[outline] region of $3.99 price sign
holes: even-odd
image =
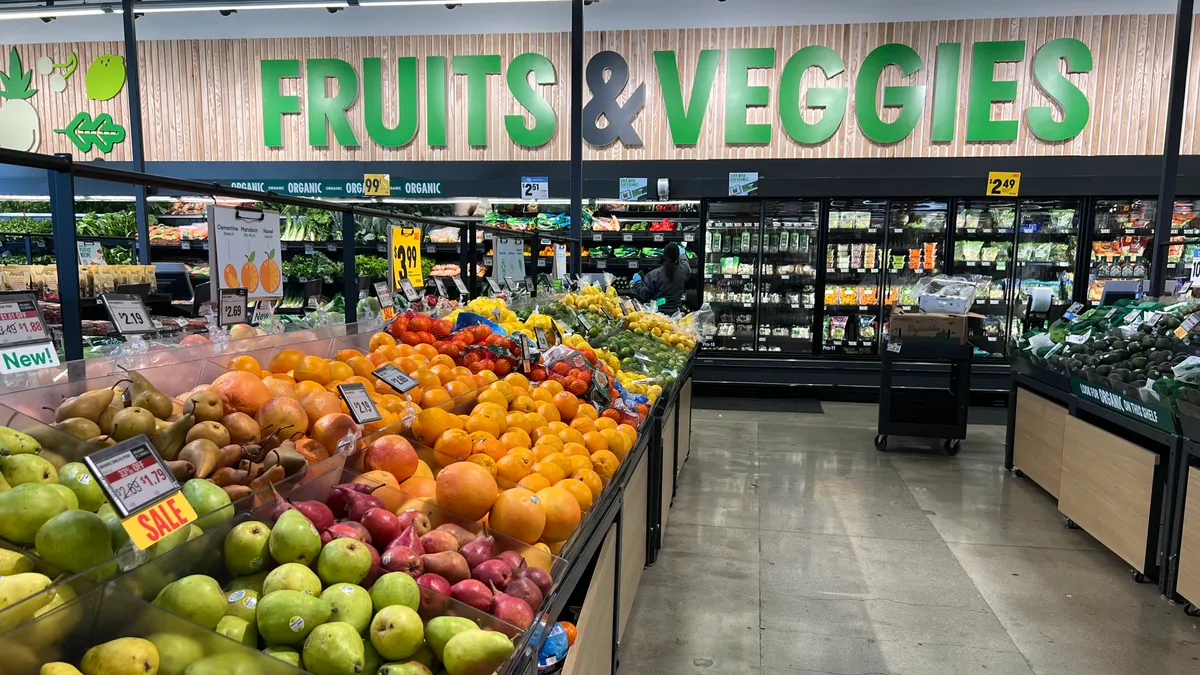
[[[219,292],[219,325],[228,326],[247,322],[247,288],[221,288]]]
[[[363,384],[359,383],[337,385],[337,389],[350,411],[351,415],[357,424],[365,424],[383,419],[377,407],[370,397]]]
[[[97,451],[85,457],[84,462],[91,474],[83,479],[95,479],[122,519],[123,526],[139,549],[144,549],[171,533],[196,520],[198,515],[181,493],[179,485],[144,434]]]
[[[156,328],[140,296],[129,294],[117,294],[107,293],[100,296],[118,333],[123,335],[153,332]]]
[[[408,279],[414,287],[424,287],[424,281],[421,263],[421,254],[419,246],[421,237],[421,229],[413,226],[392,225],[389,230],[389,262],[392,279],[392,288],[399,288],[402,279]]]

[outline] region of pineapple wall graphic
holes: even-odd
[[[38,90],[32,87],[33,70],[24,70],[18,50],[13,46],[9,52],[7,70],[0,69],[0,148],[22,151],[36,151],[41,143],[39,114],[29,100]]]

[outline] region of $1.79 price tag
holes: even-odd
[[[394,365],[388,364],[371,373],[377,377],[398,392],[403,394],[409,391],[418,385],[417,381]]]
[[[340,395],[346,403],[355,422],[359,424],[365,424],[381,420],[382,416],[374,402],[370,397],[363,384],[359,383],[337,385]]]
[[[101,298],[118,333],[123,335],[153,332],[157,330],[140,296],[129,294],[120,294],[104,293]]]
[[[95,479],[122,520],[122,525],[138,548],[143,550],[164,537],[196,520],[198,516],[194,509],[180,492],[180,486],[145,435],[140,435],[86,456],[83,461],[91,474],[80,479]]]
[[[247,288],[220,288],[219,293],[219,325],[224,326],[246,323],[247,315]]]

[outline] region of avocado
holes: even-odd
[[[1098,375],[1107,376],[1113,369],[1111,365],[1098,365],[1095,371]]]
[[[1134,369],[1140,370],[1145,368],[1149,362],[1148,359],[1141,356],[1138,356],[1131,359],[1131,363]]]

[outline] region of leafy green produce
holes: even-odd
[[[331,260],[324,252],[315,251],[311,254],[294,255],[291,259],[284,261],[281,268],[284,276],[293,277],[304,277],[309,279],[326,278],[331,279],[342,274],[342,264]]]
[[[93,212],[86,213],[76,224],[77,235],[87,237],[120,237],[131,238],[136,237],[137,231],[136,215],[130,210],[100,214]]]
[[[357,276],[380,278],[386,277],[388,273],[388,259],[379,256],[355,255],[355,268]]]
[[[134,263],[132,247],[103,247],[103,252],[105,260],[109,265],[133,265]]]
[[[19,217],[7,219],[0,219],[0,232],[11,233],[50,233],[52,230],[52,221],[45,219],[37,219],[26,216],[19,216]]]

